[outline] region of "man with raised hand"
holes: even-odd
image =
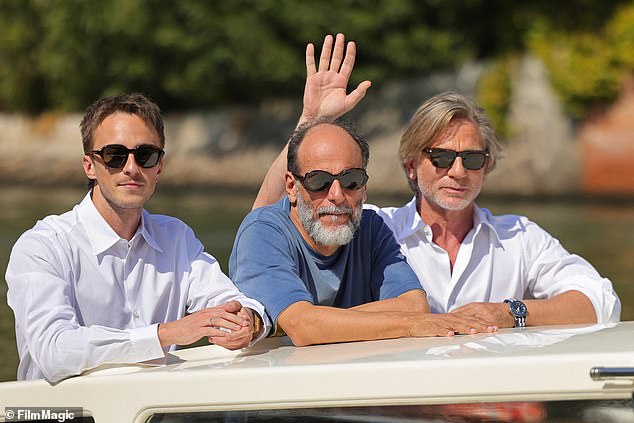
[[[264,304],[277,333],[286,333],[297,346],[323,343],[419,336],[440,336],[496,330],[481,319],[431,314],[420,283],[400,252],[391,232],[375,212],[362,209],[368,178],[366,171],[369,155],[368,142],[345,121],[327,118],[309,120],[309,115],[304,115],[301,124],[292,135],[287,148],[287,169],[284,175],[285,197],[273,205],[257,208],[246,217],[239,228],[230,260],[230,277],[243,292]],[[307,65],[309,77],[326,87],[333,81],[338,85],[347,80],[354,60],[354,44],[350,44],[343,62],[343,37],[339,36],[330,60],[331,37],[327,39],[319,70],[328,69],[326,74],[316,72],[311,45],[307,50]],[[349,107],[358,102],[369,85],[363,82],[352,97],[344,95],[341,100]]]
[[[583,258],[567,252],[556,239],[525,217],[513,215],[495,216],[475,204],[487,173],[493,170],[501,149],[487,116],[472,101],[457,93],[444,92],[424,102],[413,116],[402,137],[399,149],[399,157],[414,198],[401,208],[366,206],[379,214],[391,229],[404,254],[426,290],[431,311],[478,318],[496,327],[577,323],[616,322],[620,319],[620,302],[609,280],[604,278]],[[319,72],[308,73],[303,115],[339,117],[358,104],[344,101],[348,81],[342,78],[331,84],[319,84],[320,80],[329,78],[330,69],[320,66]],[[283,193],[283,172],[272,172],[285,165],[282,153],[268,173],[253,207],[275,202]],[[307,50],[307,64],[311,62],[312,50]],[[330,53],[325,42],[322,56]],[[351,71],[348,67],[344,76],[350,77]]]

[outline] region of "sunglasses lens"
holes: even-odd
[[[434,166],[440,168],[450,168],[453,164],[457,156],[456,152],[448,151],[432,151],[430,154],[430,158]]]
[[[346,172],[339,177],[340,185],[341,183],[342,188],[349,190],[354,190],[362,188],[366,184],[368,179],[367,174],[363,171],[359,169],[354,169]]]
[[[486,157],[485,153],[477,152],[469,152],[462,155],[462,162],[464,167],[469,170],[477,170],[481,169],[484,165],[486,161]]]
[[[128,150],[124,146],[118,145],[108,145],[103,148],[101,154],[102,158],[104,162],[108,167],[115,168],[121,168],[125,163],[127,159],[128,155]]]
[[[156,166],[162,154],[162,150],[152,146],[140,146],[135,149],[134,156],[136,161],[141,167],[146,168],[150,168]]]
[[[307,173],[304,179],[304,185],[308,190],[317,192],[327,190],[331,185],[334,179],[332,175],[327,172],[323,171],[314,171]]]

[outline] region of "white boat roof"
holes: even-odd
[[[0,406],[83,407],[92,414],[97,422],[120,421],[145,421],[152,413],[175,411],[259,409],[363,405],[463,403],[477,401],[541,401],[546,400],[631,398],[634,387],[634,378],[595,381],[589,376],[592,367],[634,367],[634,322],[623,322],[616,325],[576,325],[505,329],[493,334],[464,335],[447,338],[410,338],[301,347],[294,347],[286,337],[266,339],[249,349],[230,351],[213,345],[182,350],[169,354],[161,365],[142,364],[102,366],[81,376],[70,378],[53,385],[43,380],[0,383]]]

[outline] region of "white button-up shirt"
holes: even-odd
[[[579,256],[568,253],[559,242],[536,224],[523,216],[511,215],[493,216],[489,210],[475,207],[473,228],[468,232],[461,245],[452,271],[448,253],[433,242],[432,228],[425,224],[418,213],[415,198],[401,208],[389,207],[383,208],[365,205],[379,213],[392,230],[403,253],[424,287],[432,312],[445,313],[470,302],[501,302],[508,298],[529,299],[546,299],[570,290],[579,291],[588,297],[594,306],[599,323],[619,321],[621,308],[620,302],[609,280],[601,277],[591,264]]]
[[[188,226],[175,218],[143,212],[140,226],[130,241],[120,238],[100,215],[88,194],[79,205],[63,215],[46,217],[21,236],[13,248],[6,274],[8,303],[15,313],[17,345],[20,358],[18,379],[45,378],[50,381],[56,381],[105,363],[132,363],[165,357],[157,333],[158,324],[177,320],[186,314],[234,300],[258,312],[265,320],[265,334],[270,327],[261,304],[244,296],[222,272],[217,261],[203,250],[203,246]]]

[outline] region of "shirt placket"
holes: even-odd
[[[126,304],[131,313],[131,327],[138,327],[145,326],[142,317],[140,304],[138,304],[139,298],[137,294],[138,288],[138,282],[134,276],[134,268],[136,261],[136,259],[133,252],[138,241],[135,235],[129,242],[126,242],[126,251],[123,263],[123,277],[126,295]]]

